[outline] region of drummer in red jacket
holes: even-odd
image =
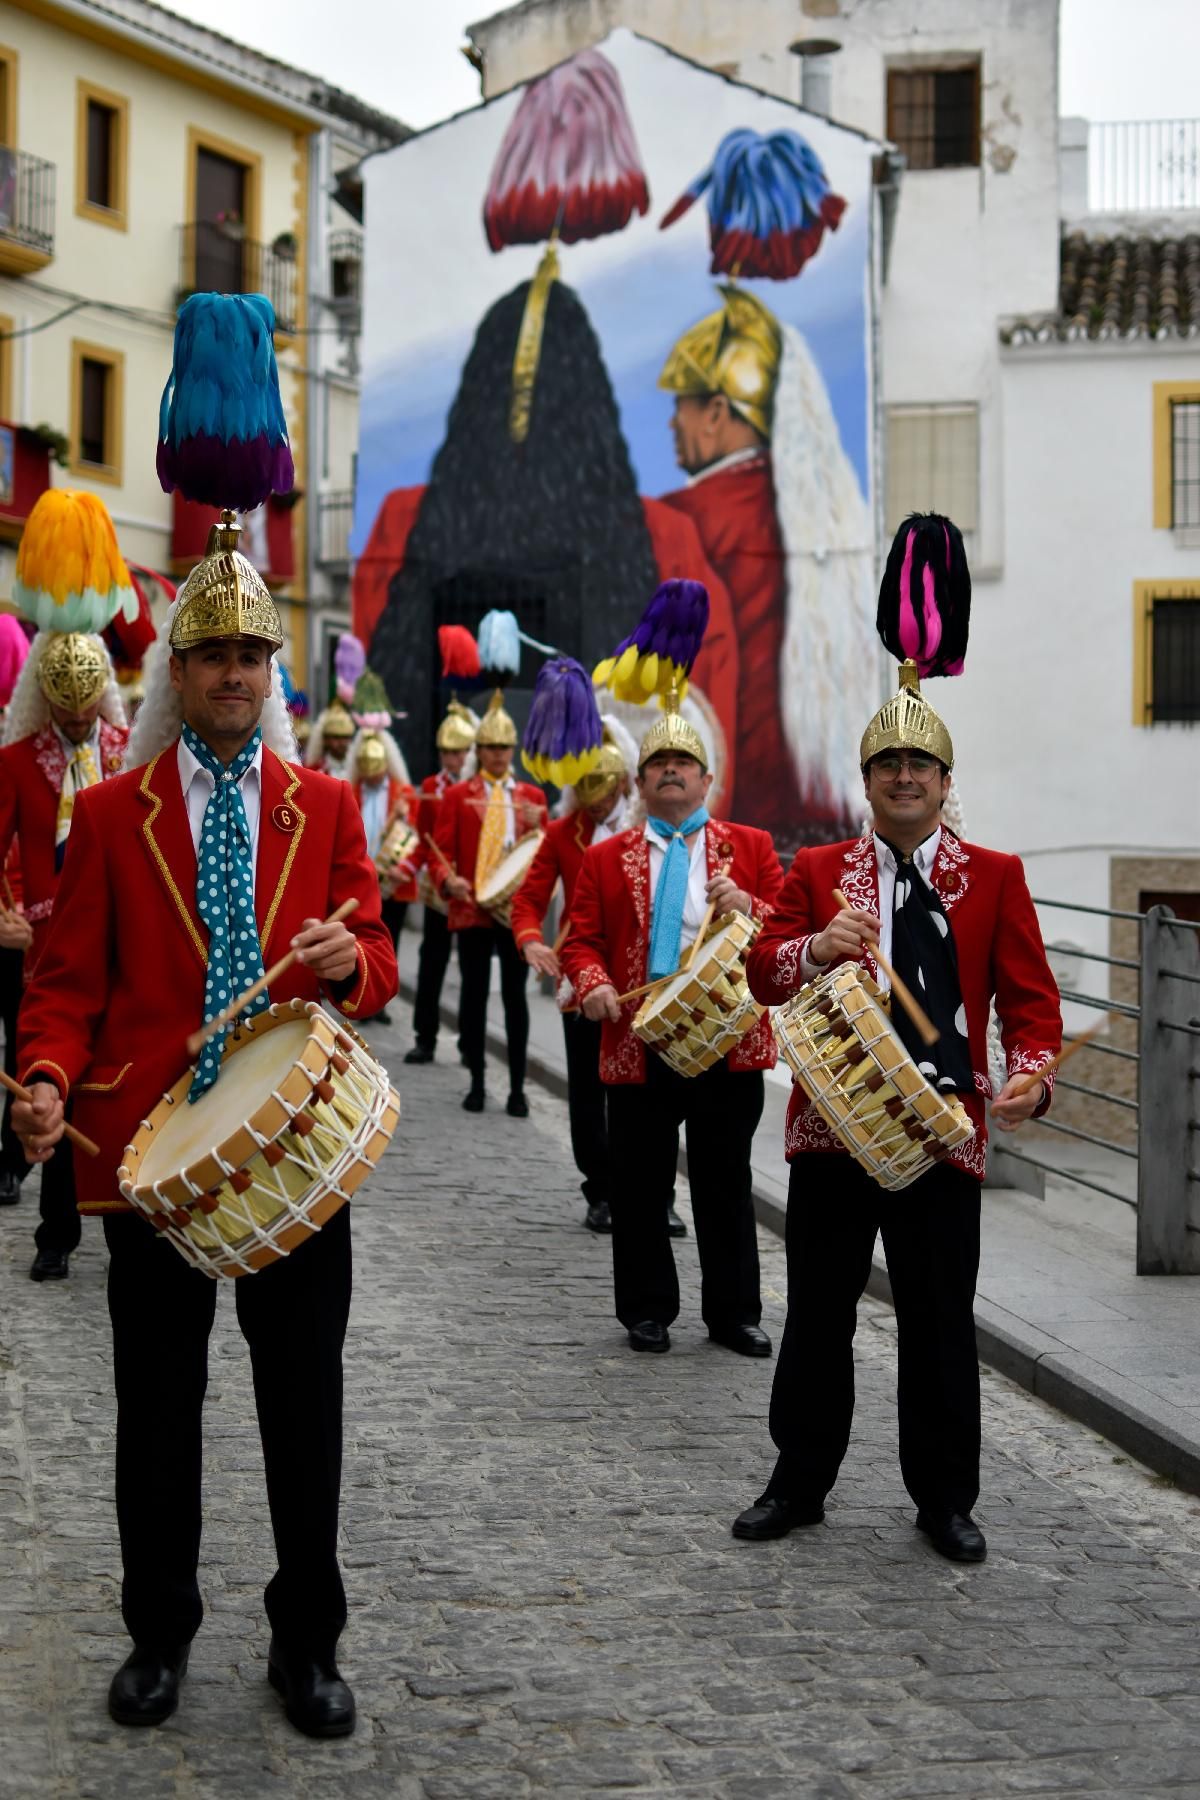
[[[666,1352],[679,1306],[679,1289],[667,1222],[681,1125],[686,1128],[690,1189],[702,1275],[702,1314],[712,1340],[743,1355],[769,1356],[771,1341],[762,1330],[757,1241],[751,1194],[750,1148],[764,1101],[763,1073],[777,1057],[765,1014],[724,1059],[693,1078],[678,1073],[631,1030],[640,1002],[619,997],[678,965],[682,950],[694,941],[708,905],[769,918],[782,883],[782,871],[767,832],[709,819],[704,801],[712,781],[701,736],[669,705],[639,746],[638,788],[647,818],[587,852],[574,892],[571,929],[560,958],[589,1019],[602,1021],[600,1073],[607,1089],[610,1153],[620,1176],[611,1189],[615,1310],[635,1351]]]
[[[991,1114],[1006,1132],[1049,1107],[1053,1075],[1022,1091],[1026,1078],[1049,1063],[1062,1040],[1058,995],[1019,858],[961,842],[941,821],[954,752],[946,726],[917,690],[914,664],[904,664],[901,690],[872,719],[859,748],[872,831],[859,840],[800,850],[785,881],[779,906],[747,958],[749,985],[760,1002],[781,1005],[824,969],[845,961],[861,962],[872,979],[888,986],[872,952],[879,945],[941,1033],[929,1048],[899,1005],[891,1008],[892,1025],[933,1087],[960,1096],[976,1135],[897,1194],[886,1191],[848,1154],[798,1084],[792,1090],[784,1143],[791,1169],[787,1221],[788,1316],[773,1385],[769,1426],[779,1456],[764,1494],[733,1523],[734,1536],[764,1540],[819,1521],[848,1444],[854,1402],[852,1342],[858,1300],[867,1283],[876,1235],[882,1233],[899,1330],[898,1416],[901,1470],[922,1530],[941,1554],[960,1563],[983,1561],[987,1544],[970,1514],[979,1492],[980,1402],[973,1305],[980,1244],[980,1189],[985,1163],[984,1102],[992,1093],[987,1054],[988,1011],[995,996],[1009,1075]],[[835,889],[851,903],[840,912]]]
[[[508,1113],[515,1118],[529,1116],[524,1090],[529,1020],[526,987],[528,967],[514,943],[512,930],[476,902],[479,884],[517,843],[547,823],[546,799],[539,787],[515,780],[511,770],[518,732],[497,688],[475,736],[480,773],[446,790],[434,831],[438,854],[430,868],[449,904],[449,930],[456,936],[461,977],[460,1031],[463,1056],[471,1075],[471,1086],[462,1104],[466,1111],[481,1112],[485,1105],[486,1018],[492,954],[498,955],[509,1064]]]
[[[396,965],[351,785],[299,767],[273,658],[283,639],[275,603],[250,563],[236,552],[236,527],[215,527],[216,547],[183,586],[168,625],[171,654],[151,670],[128,756],[131,771],[79,795],[49,938],[21,1013],[21,1068],[35,1100],[13,1106],[13,1121],[33,1161],[43,1161],[60,1137],[68,1098],[76,1126],[99,1143],[99,1157],[76,1159],[81,1211],[104,1216],[117,1402],[116,1504],[124,1569],[121,1609],[135,1648],[110,1686],[109,1712],[121,1724],[154,1725],[172,1713],[202,1610],[197,1571],[201,1531],[201,1416],[217,1284],[201,1275],[120,1198],[115,1171],[140,1122],[187,1068],[186,1038],[290,946],[299,960],[270,986],[270,1000],[322,1000],[354,1020],[377,1012],[396,990]],[[354,1727],[354,1700],[334,1661],[347,1610],[337,1554],[343,1344],[351,1294],[350,1207],[344,1207],[295,1252],[235,1284],[238,1319],[250,1349],[278,1568],[264,1595],[272,1633],[268,1669],[294,1726],[314,1736],[339,1736]],[[198,1065],[197,1082],[219,1078],[220,1033]],[[359,903],[348,924],[321,922],[349,898]]]

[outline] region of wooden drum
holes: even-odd
[[[312,1002],[293,1000],[241,1022],[225,1041],[220,1079],[192,1106],[186,1101],[193,1074],[188,1070],[143,1121],[117,1172],[120,1191],[190,1261],[211,1276],[238,1276],[263,1268],[302,1244],[342,1207],[379,1162],[399,1120],[400,1102],[385,1072],[356,1033]]]
[[[404,818],[396,817],[388,826],[374,860],[383,898],[390,898],[397,883],[400,864],[411,857],[420,846],[420,836]]]
[[[723,1058],[758,1021],[765,1010],[751,995],[744,977],[744,956],[761,927],[758,922],[737,911],[724,916],[696,954],[693,964],[649,995],[632,1021],[635,1034],[683,1076],[696,1076]]]
[[[971,1139],[975,1129],[958,1096],[940,1094],[927,1081],[892,1027],[876,985],[857,964],[845,963],[817,977],[774,1013],[773,1027],[780,1052],[830,1128],[854,1158],[883,1188],[896,1191],[909,1185],[947,1153]]]
[[[484,882],[476,890],[477,905],[492,913],[499,924],[509,927],[511,919],[511,900],[527,875],[545,834],[543,830],[537,829],[527,834],[510,850],[503,855]]]

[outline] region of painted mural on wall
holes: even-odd
[[[872,577],[869,327],[871,141],[711,73],[623,30],[532,83],[427,132],[366,164],[369,241],[365,299],[364,388],[353,548],[355,626],[408,722],[409,749],[419,760],[435,721],[437,625],[474,622],[490,607],[511,608],[529,635],[594,664],[630,630],[660,578],[688,575],[708,585],[712,618],[688,699],[713,750],[723,811],[774,831],[782,848],[837,834],[857,823],[856,740],[878,697]]]

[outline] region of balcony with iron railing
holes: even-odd
[[[1068,213],[1077,210],[1085,186],[1087,213],[1170,213],[1200,210],[1200,118],[1160,120],[1090,121],[1071,119],[1062,120],[1064,195],[1069,183],[1077,202],[1066,206]],[[1068,160],[1075,160],[1079,177],[1068,176]]]
[[[286,236],[269,245],[244,237],[240,227],[227,223],[200,221],[180,226],[179,304],[194,291],[228,294],[262,293],[271,301],[276,317],[276,331],[285,336],[294,331],[297,321],[298,269],[294,248],[285,248]]]
[[[51,162],[6,146],[0,146],[0,273],[17,275],[34,272],[45,267],[54,256],[56,166]]]
[[[320,495],[318,501],[317,559],[318,565],[330,571],[348,570],[350,560],[349,543],[353,514],[353,494],[349,491],[336,491]]]

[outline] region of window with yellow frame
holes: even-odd
[[[77,84],[76,137],[76,215],[121,231],[127,230],[129,139],[128,98],[80,79]]]
[[[1137,726],[1200,723],[1200,581],[1137,581],[1134,588],[1133,722]]]
[[[1153,383],[1153,523],[1155,528],[1200,530],[1200,382],[1161,381]]]
[[[17,89],[18,81],[18,54],[16,50],[0,44],[0,145],[16,150],[18,143]]]
[[[93,481],[120,486],[123,479],[124,393],[124,353],[104,346],[74,339],[72,346],[70,449],[70,471]]]

